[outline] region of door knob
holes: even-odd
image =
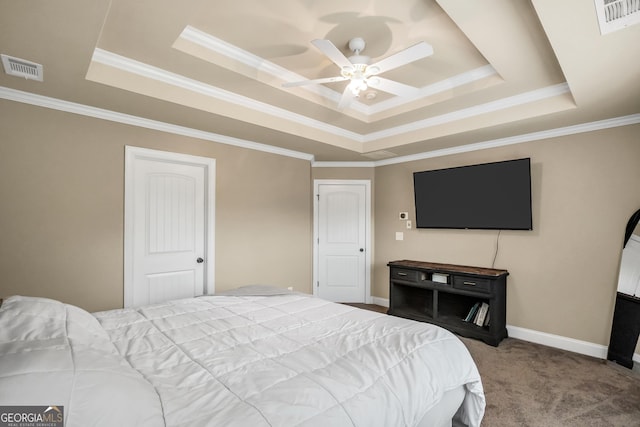
[[[359,250],[360,252],[364,252],[364,248],[360,248]]]
[[[204,261],[204,259],[200,257],[198,257],[196,261],[198,263],[203,263]]]

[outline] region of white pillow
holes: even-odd
[[[151,385],[118,354],[108,336],[95,317],[80,308],[49,299],[17,296],[6,299],[0,308],[0,405],[29,405],[64,406],[65,425],[120,425],[163,425],[162,409],[157,394]]]

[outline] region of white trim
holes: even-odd
[[[366,241],[365,246],[365,297],[364,302],[370,304],[372,299],[371,292],[371,279],[372,257],[372,205],[371,180],[346,180],[324,179],[314,179],[313,198],[314,202],[313,211],[313,261],[312,286],[313,295],[317,297],[318,267],[318,257],[319,251],[318,244],[319,238],[318,229],[319,225],[318,220],[318,203],[319,185],[365,185],[365,237]]]
[[[339,167],[362,168],[375,167],[376,163],[373,161],[353,161],[351,162],[347,161],[341,162],[343,161],[312,161],[312,167],[319,167],[317,168],[323,167],[330,168]]]
[[[210,34],[187,25],[180,35],[179,38],[193,43],[257,70],[275,77],[278,81],[293,82],[306,80],[307,78],[278,65],[266,59],[253,54]],[[498,74],[491,65],[486,65],[418,89],[415,96],[409,97],[394,97],[371,106],[357,101],[352,102],[349,108],[369,116],[430,96],[479,80]],[[335,102],[336,108],[342,94],[322,85],[310,85],[299,87]],[[271,84],[276,88],[285,90],[282,86]],[[294,94],[295,92],[287,91]]]
[[[509,325],[506,326],[510,337],[569,351],[601,359],[607,359],[607,346],[596,344],[589,342],[566,337],[533,330]]]
[[[389,308],[389,299],[385,298],[376,297],[372,297],[372,302],[370,303]]]
[[[634,114],[575,125],[475,143],[454,147],[376,161],[350,162],[333,161],[329,162],[315,162],[312,154],[304,153],[246,140],[157,121],[44,96],[0,86],[0,98],[8,100],[71,113],[155,130],[253,150],[311,161],[313,167],[374,167],[398,164],[414,161],[493,148],[575,134],[631,125],[640,123],[640,114]]]
[[[203,290],[206,295],[215,293],[215,190],[216,160],[212,158],[149,149],[131,146],[125,146],[125,169],[124,182],[125,186],[124,205],[124,307],[133,306],[133,255],[134,251],[133,244],[133,218],[134,194],[133,189],[134,161],[138,159],[167,160],[178,163],[197,165],[204,167],[205,173],[207,211],[205,215],[206,220],[205,229],[206,236],[205,253],[206,260],[204,275],[205,282]]]
[[[403,163],[481,150],[523,143],[593,131],[625,126],[629,125],[640,124],[640,113],[631,115],[607,119],[559,128],[525,134],[493,140],[486,141],[410,155],[397,157],[389,159],[378,160],[373,162],[313,162],[311,167],[376,167]]]
[[[0,86],[0,97],[9,100],[95,118],[175,134],[243,148],[311,161],[315,159],[313,155],[237,138],[176,125],[94,107],[21,91]]]
[[[470,144],[411,155],[376,161],[375,166],[382,166],[403,163],[418,160],[468,152],[540,140],[611,128],[618,127],[640,123],[640,113],[631,115],[575,125],[536,132]]]
[[[517,106],[568,93],[569,88],[567,83],[562,83],[467,108],[377,132],[366,134],[361,134],[317,120],[213,86],[107,51],[96,48],[91,60],[117,69],[202,94],[276,117],[361,143],[370,142],[451,122],[465,119],[489,112],[493,112]]]
[[[453,122],[484,114],[534,102],[544,99],[559,96],[569,92],[569,88],[567,82],[523,93],[509,97],[481,104],[444,114],[436,116],[399,126],[385,129],[381,131],[371,133],[364,135],[364,142],[374,141],[402,134],[416,131],[447,123]]]
[[[244,96],[174,73],[104,50],[96,48],[91,60],[105,65],[147,78],[227,102],[252,110],[257,111],[276,117],[359,142],[362,142],[362,135],[312,118]]]
[[[274,77],[279,81],[288,82],[293,82],[306,80],[306,77],[300,75],[276,64],[233,45],[212,35],[187,25],[180,35],[179,38],[190,42],[229,58],[261,72],[268,74]],[[341,98],[341,94],[324,85],[308,85],[300,88],[330,100],[337,105]],[[356,101],[350,107],[365,114],[368,107],[364,104]],[[292,93],[281,86],[272,84],[273,87]],[[254,78],[253,76],[246,76]]]

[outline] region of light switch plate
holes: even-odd
[[[396,240],[400,240],[399,241],[403,240],[403,232],[396,232]]]
[[[407,220],[406,223],[406,227],[407,229],[411,229],[412,227],[412,222],[411,220]]]

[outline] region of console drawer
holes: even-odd
[[[418,281],[417,280],[417,271],[408,269],[396,268],[391,268],[391,279],[414,282]]]
[[[456,289],[468,290],[473,291],[489,293],[491,292],[490,280],[486,279],[470,277],[458,276],[454,276],[453,281],[453,287]]]

